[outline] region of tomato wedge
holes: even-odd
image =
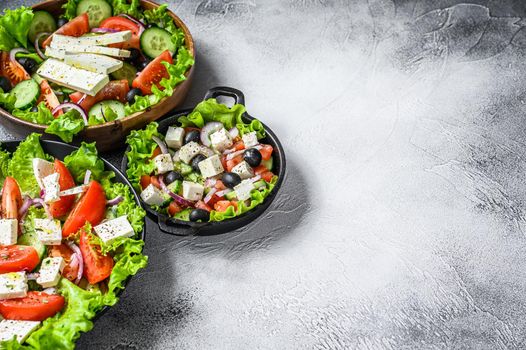
[[[5,219],[18,219],[18,211],[22,205],[22,197],[20,189],[17,182],[14,178],[7,176],[4,182],[2,193],[1,209],[2,217]]]
[[[151,181],[151,177],[148,175],[142,175],[140,179],[140,185],[143,190],[150,185]]]
[[[126,18],[118,16],[113,16],[115,17],[110,17],[102,21],[98,27],[103,28],[111,29],[117,31],[124,31],[128,30],[131,31],[132,35],[131,39],[123,43],[113,44],[108,46],[114,47],[123,48],[123,49],[132,48],[140,49],[140,28],[137,24],[130,20]]]
[[[223,200],[221,201],[219,201],[214,204],[214,210],[218,212],[223,212],[227,210],[229,208],[227,207],[233,206],[235,211],[236,209],[237,211],[237,202],[233,201]]]
[[[0,314],[6,319],[32,321],[42,321],[57,314],[64,306],[65,302],[65,298],[60,295],[48,294],[43,292],[29,291],[26,297],[12,299],[0,300]]]
[[[178,205],[175,201],[172,201],[169,206],[168,208],[168,212],[170,216],[173,216],[177,213],[182,211],[183,209],[182,207]]]
[[[273,147],[270,145],[262,145],[262,148],[259,150],[262,156],[262,159],[265,160],[269,160],[271,157],[273,151]]]
[[[9,246],[0,246],[0,274],[12,272],[17,272],[23,270],[28,271],[32,271],[39,263],[39,258],[37,252],[32,246],[15,245]]]
[[[94,96],[86,96],[79,104],[79,102],[84,95],[82,92],[76,92],[69,95],[70,98],[73,103],[76,103],[86,111],[90,110],[92,106],[101,101],[106,100],[117,100],[121,102],[126,103],[126,96],[130,89],[129,84],[127,80],[118,80],[114,81],[111,81],[107,84]]]
[[[10,58],[10,54],[7,52],[2,52],[0,58],[0,74],[8,78],[13,86],[24,80],[30,79],[31,77],[25,70],[17,61],[13,62]]]
[[[59,218],[65,216],[69,212],[75,201],[76,195],[62,196],[58,201],[54,202],[49,205],[49,210],[51,214],[54,218]],[[75,182],[71,174],[65,165],[59,160],[55,160],[54,165],[54,171],[59,174],[59,182],[60,190],[63,191],[75,187]]]
[[[90,244],[88,234],[83,230],[81,233],[79,246],[84,260],[84,275],[90,284],[94,284],[102,281],[110,276],[114,263],[112,257],[108,255],[102,255],[98,246]]]
[[[132,83],[132,87],[140,89],[144,95],[148,95],[152,93],[152,86],[156,85],[162,90],[163,88],[157,84],[164,78],[169,78],[169,74],[165,66],[160,62],[165,61],[171,64],[173,63],[172,57],[169,51],[167,50],[160,55],[147,65],[133,81]]]
[[[243,156],[241,155],[239,155],[235,157],[234,158],[227,161],[226,162],[226,168],[228,172],[231,172],[234,167],[243,161]]]
[[[258,167],[254,168],[254,171],[256,175],[260,175],[262,179],[266,181],[266,182],[270,182],[274,176],[274,174],[270,171],[263,165],[259,165]]]
[[[213,211],[212,210],[212,208],[207,204],[200,200],[195,205],[196,208],[205,210],[209,212]],[[211,202],[208,203],[211,205],[213,205],[209,203]]]
[[[77,277],[79,268],[79,264],[73,265],[71,263],[74,252],[65,244],[58,245],[48,246],[49,256],[54,257],[62,257],[66,264],[62,272],[62,276],[66,278],[71,281],[75,281]]]
[[[44,101],[47,108],[52,112],[56,107],[60,105],[60,102],[47,81],[43,79],[40,84],[40,88],[41,92],[40,96],[37,102],[37,105]],[[54,114],[54,117],[57,118],[64,113],[61,110]]]
[[[61,27],[56,30],[53,34],[62,34],[68,36],[78,37],[89,32],[90,30],[89,23],[89,19],[87,13],[85,13],[73,19]],[[46,48],[50,44],[52,40],[52,34],[42,43],[42,47]]]
[[[62,233],[63,237],[67,237],[75,233],[84,226],[87,221],[94,226],[100,223],[104,217],[106,206],[106,199],[104,191],[102,187],[98,182],[93,180],[90,183],[86,192],[82,196],[78,202],[77,202],[68,216],[63,226]]]

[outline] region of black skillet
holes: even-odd
[[[169,234],[185,236],[190,235],[212,235],[219,234],[235,230],[250,223],[262,214],[270,205],[275,198],[285,176],[286,164],[285,156],[283,148],[277,137],[274,133],[267,125],[263,124],[266,132],[266,137],[261,142],[272,146],[274,150],[273,155],[273,167],[272,171],[278,176],[278,180],[274,187],[272,192],[265,198],[264,202],[254,208],[254,209],[234,218],[219,222],[192,222],[175,219],[155,211],[145,202],[143,206],[148,213],[152,218],[157,220],[160,230]],[[204,100],[211,98],[224,97],[230,97],[234,99],[234,103],[245,105],[244,93],[236,89],[228,87],[216,87],[209,90],[205,95]],[[179,117],[189,114],[194,108],[183,110],[164,118],[159,122],[158,131],[164,135],[167,131],[169,126],[180,125],[177,121]],[[121,170],[125,175],[127,168],[127,158],[125,153],[122,161]],[[242,116],[245,122],[249,122],[255,119],[246,113]]]
[[[77,147],[57,141],[45,140],[40,139],[40,143],[45,153],[50,155],[58,159],[63,160],[65,157],[78,149]],[[103,160],[105,166],[105,170],[111,170],[116,174],[112,181],[123,183],[129,187],[138,205],[142,205],[139,198],[133,187],[126,177],[112,164],[103,158],[98,157]],[[12,153],[17,149],[21,141],[3,141],[1,144],[3,148]],[[106,306],[97,313],[94,319],[97,319],[110,308]],[[138,239],[145,240],[145,222],[143,225],[143,229],[138,235]],[[124,282],[124,287],[126,287],[132,276],[131,276]],[[118,297],[124,289],[122,289],[117,292]]]

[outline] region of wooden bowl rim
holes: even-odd
[[[166,10],[176,23],[177,27],[181,28],[185,35],[185,45],[195,59],[195,51],[193,38],[186,24],[173,12],[169,9]],[[98,125],[88,126],[82,131],[93,130],[112,128],[116,125],[120,125],[124,121],[126,121],[138,117],[149,109],[137,112],[123,118],[102,124]],[[43,134],[49,125],[38,124],[16,117],[2,108],[0,108],[4,117],[6,117],[16,123],[41,130]],[[61,0],[46,0],[30,6],[32,9],[46,5],[56,5],[65,1]],[[168,99],[172,98],[176,94],[178,89],[182,83],[175,87],[172,95],[163,98],[155,105],[148,108],[154,109],[162,104]],[[146,3],[154,7],[158,7],[162,5],[150,0],[140,0],[141,8],[144,3]],[[195,64],[188,68],[184,75],[188,79],[194,68]]]

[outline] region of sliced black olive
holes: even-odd
[[[183,176],[178,172],[174,171],[171,171],[165,176],[164,181],[166,185],[170,184],[178,180],[183,180]]]
[[[138,62],[138,61],[141,56],[141,54],[139,50],[135,48],[131,48],[129,49],[130,53],[130,57],[126,59],[131,63],[133,63]]]
[[[192,130],[187,133],[186,134],[184,138],[184,143],[186,144],[193,141],[199,143],[200,141],[200,132],[197,130]]]
[[[201,161],[205,160],[206,158],[205,156],[201,154],[197,154],[191,161],[191,165],[194,171],[199,172],[200,172],[200,169],[198,165]]]
[[[141,90],[137,88],[132,88],[134,89],[130,89],[128,93],[126,94],[126,98],[128,102],[128,103],[133,104],[135,101],[135,96],[141,96],[143,95]]]
[[[204,222],[210,221],[209,220],[210,216],[209,212],[203,209],[194,209],[190,212],[189,217],[190,221],[196,222],[200,220]]]
[[[68,21],[66,18],[63,17],[59,18],[57,22],[57,26],[60,27],[64,26],[64,25],[69,22]]]
[[[248,148],[244,153],[244,159],[251,167],[255,167],[259,166],[262,160],[262,156],[259,150],[258,150],[254,148]]]
[[[8,78],[4,77],[5,76],[0,76],[0,87],[3,91],[4,92],[9,92],[12,88],[12,86]]]
[[[231,172],[224,172],[222,176],[222,181],[225,186],[229,188],[233,188],[241,182],[241,179],[239,175],[235,173]]]
[[[32,112],[38,112],[39,111],[37,106],[33,106],[30,110]]]
[[[32,74],[37,71],[38,66],[37,62],[34,60],[30,58],[23,57],[23,58],[18,59],[18,61],[28,73]]]
[[[137,67],[139,71],[141,71],[145,69],[151,61],[149,59],[145,59],[145,60],[139,63],[138,63]]]

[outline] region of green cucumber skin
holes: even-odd
[[[140,39],[141,43],[141,48],[144,53],[151,58],[155,58],[167,49],[173,54],[175,52],[176,48],[171,39],[171,34],[165,30],[161,28],[157,27],[153,27],[145,30],[142,34]]]
[[[33,79],[29,79],[21,82],[16,85],[11,92],[16,98],[16,101],[14,107],[18,109],[24,109],[29,107],[33,105],[37,100],[40,95],[40,87],[38,83]]]

